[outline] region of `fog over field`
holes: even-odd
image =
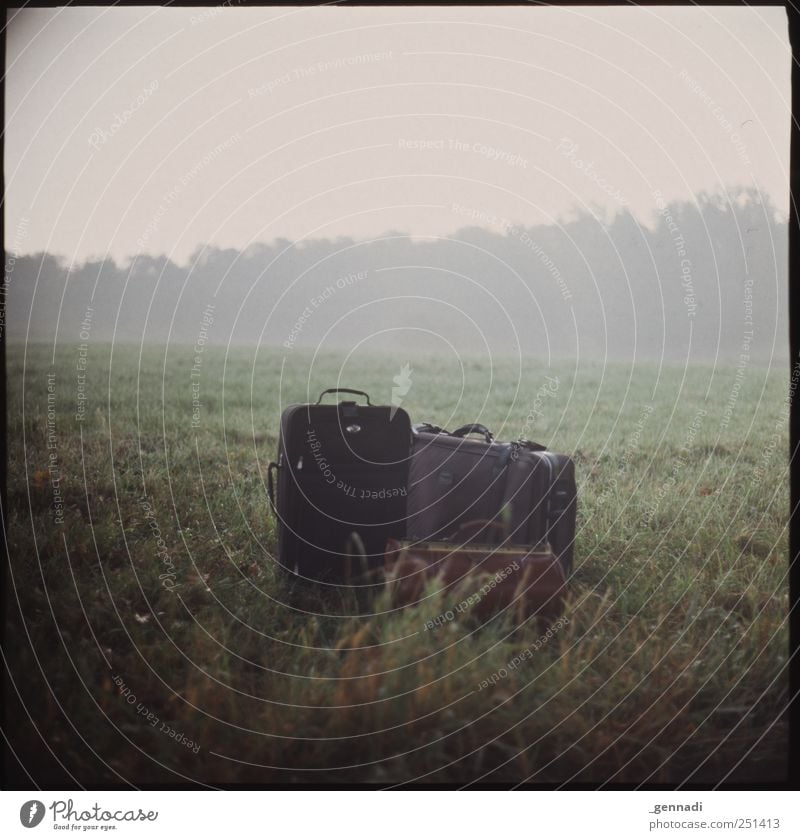
[[[11,340],[78,342],[84,321],[91,340],[193,344],[198,337],[215,344],[351,349],[355,352],[413,352],[687,360],[760,363],[786,358],[787,245],[790,57],[785,12],[779,8],[585,8],[465,7],[218,9],[25,9],[10,13],[8,26],[6,169],[7,321]]]
[[[120,265],[111,259],[70,265],[62,257],[29,255],[16,260],[8,317],[11,340],[53,340],[70,344],[88,336],[103,341],[193,344],[198,338],[210,344],[275,346],[287,354],[299,347],[352,348],[356,351],[429,351],[452,355],[536,355],[714,361],[735,365],[743,352],[755,363],[786,357],[787,226],[770,202],[751,189],[727,196],[700,196],[696,202],[662,203],[654,212],[650,228],[625,211],[606,221],[585,212],[559,224],[525,227],[455,204],[449,210],[475,220],[449,237],[416,239],[397,232],[363,241],[349,238],[278,241],[255,245],[243,250],[200,247],[184,266],[149,254]]]

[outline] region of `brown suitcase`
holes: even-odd
[[[391,538],[387,542],[385,576],[395,606],[404,606],[419,602],[428,581],[437,577],[444,589],[456,589],[459,597],[458,612],[469,612],[483,619],[505,608],[511,609],[518,623],[533,615],[554,619],[561,615],[566,589],[566,582],[563,567],[552,552],[543,547],[527,548],[505,544],[490,544],[491,534],[503,528],[500,523],[479,521],[463,524],[454,542],[416,542]]]

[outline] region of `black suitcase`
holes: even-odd
[[[277,462],[270,463],[268,470],[268,494],[278,522],[278,563],[285,569],[306,579],[336,583],[346,582],[356,569],[367,571],[382,564],[388,539],[404,537],[411,440],[410,420],[404,409],[393,406],[373,406],[365,392],[342,388],[324,390],[316,404],[291,405],[282,412]],[[342,392],[366,397],[366,406],[347,400],[337,404],[321,404],[325,394]],[[277,500],[273,473],[277,472]]]
[[[506,525],[503,544],[533,546],[547,541],[567,574],[572,568],[577,500],[574,464],[568,456],[548,451],[541,445],[522,440],[504,443],[496,442],[491,432],[481,424],[470,424],[450,433],[428,423],[413,427],[414,441],[409,479],[407,539],[417,541],[450,540],[463,523],[475,520],[496,520]],[[484,440],[466,438],[471,433],[479,433]]]

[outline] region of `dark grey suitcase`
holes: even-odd
[[[366,393],[343,388],[324,390],[316,404],[292,405],[282,413],[277,462],[268,465],[268,494],[278,522],[278,562],[282,567],[303,578],[334,583],[347,582],[355,558],[359,567],[375,568],[383,562],[387,539],[404,537],[411,438],[410,420],[405,410],[392,406],[372,406]],[[366,397],[366,406],[347,400],[337,404],[322,404],[325,394],[343,392]],[[277,499],[274,477],[277,471]]]
[[[567,574],[572,567],[577,499],[574,464],[568,456],[548,451],[543,446],[527,441],[497,442],[487,428],[479,424],[465,426],[450,433],[428,423],[413,427],[414,440],[409,481],[407,539],[420,541],[449,540],[465,522],[476,520],[497,520],[505,524],[504,544],[534,546],[547,541]],[[482,440],[467,438],[472,433],[481,435]]]

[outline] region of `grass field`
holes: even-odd
[[[6,602],[9,742],[30,776],[10,766],[20,786],[85,785],[407,783],[682,784],[778,780],[786,772],[788,431],[785,413],[786,365],[775,370],[585,363],[496,361],[385,357],[315,358],[299,351],[205,350],[111,347],[48,347],[8,347],[9,453],[7,536],[11,561]],[[465,597],[433,590],[419,607],[394,611],[384,594],[362,615],[351,592],[294,590],[274,569],[275,526],[265,492],[265,466],[275,453],[280,409],[338,383],[370,391],[374,402],[389,403],[393,376],[408,359],[413,382],[403,404],[413,419],[448,426],[479,420],[504,440],[523,435],[574,455],[579,475],[579,511],[576,561],[564,623],[542,644],[534,621],[517,627],[511,615],[501,614],[483,626],[467,613],[431,631],[424,626]],[[507,664],[532,647],[538,648],[516,668]]]

